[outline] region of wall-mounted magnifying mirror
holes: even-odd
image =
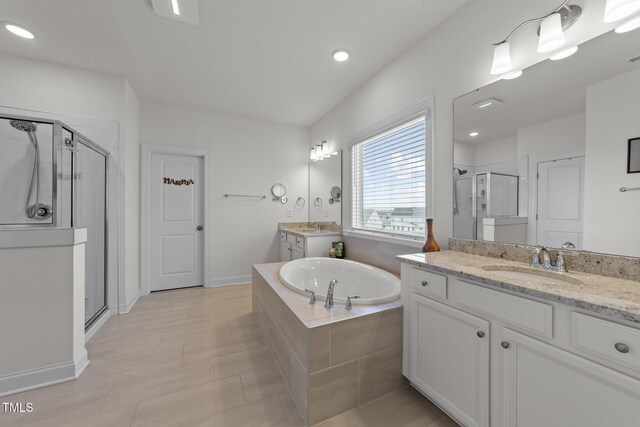
[[[312,222],[334,222],[341,225],[342,215],[342,210],[340,201],[342,196],[342,151],[340,150],[330,157],[326,157],[321,160],[311,161],[309,165],[309,220]]]
[[[640,174],[628,174],[628,140],[640,136],[640,61],[632,61],[640,52],[640,30],[623,34],[607,33],[582,44],[576,53],[562,60],[541,62],[525,70],[522,76],[514,80],[500,80],[454,100],[454,164],[451,171],[454,179],[453,204],[454,236],[471,239],[559,247],[570,241],[578,249],[640,257],[640,223],[637,219],[640,211],[640,194],[620,193],[619,187],[640,187]]]
[[[283,183],[277,183],[272,186],[271,191],[274,197],[273,199],[274,201],[279,200],[281,203],[286,204],[288,200],[289,199],[285,196],[287,190]]]

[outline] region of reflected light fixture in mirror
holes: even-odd
[[[479,132],[475,131],[474,132],[470,132],[469,135],[471,137],[477,137],[479,134]]]
[[[606,3],[604,16],[603,21],[605,23],[609,23],[616,22],[627,17],[631,15],[640,9],[640,0],[607,0]]]
[[[639,15],[622,24],[615,29],[616,34],[617,33],[624,33],[640,28],[640,15]]]
[[[523,74],[523,71],[522,70],[518,70],[507,74],[502,77],[503,80],[511,80],[515,79],[519,77]]]
[[[178,2],[178,0],[171,0],[172,8],[173,13],[176,15],[180,15],[180,10]]]
[[[554,60],[559,60],[564,59],[572,55],[578,51],[578,46],[575,46],[568,49],[563,50],[551,56],[549,59]]]
[[[563,45],[565,41],[564,33],[562,28],[561,15],[558,13],[554,13],[543,19],[540,25],[540,33],[537,51],[539,53],[545,53],[553,51]]]
[[[34,39],[35,35],[30,31],[22,27],[12,23],[8,22],[4,22],[5,29],[7,30],[13,34],[19,37],[27,39]]]

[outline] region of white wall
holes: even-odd
[[[457,141],[455,141],[453,146],[454,152],[454,164],[459,166],[463,169],[475,166],[475,156],[476,144],[469,143]]]
[[[640,137],[640,69],[601,82],[587,88],[587,113],[585,180],[585,202],[584,245],[588,250],[634,256],[640,256],[640,224],[638,220],[640,209],[640,192],[619,193],[619,187],[640,187],[640,174],[626,174],[628,139]]]
[[[517,135],[514,135],[478,144],[476,144],[475,155],[475,166],[488,166],[495,165],[507,162],[513,162],[515,164],[517,157]],[[489,168],[482,168],[485,170],[490,169],[495,172],[490,166]]]
[[[445,248],[447,239],[452,234],[452,193],[453,137],[452,133],[453,99],[496,80],[489,73],[492,57],[492,44],[503,39],[516,25],[526,19],[544,14],[558,6],[556,0],[512,0],[470,1],[442,24],[381,70],[311,127],[310,140],[315,142],[327,139],[333,146],[347,149],[351,135],[431,95],[435,95],[434,192],[434,212],[436,240]],[[568,44],[580,43],[602,33],[607,29],[601,22],[604,1],[587,0],[591,7],[586,10],[584,16],[592,13],[591,19],[583,18],[567,34]],[[514,38],[512,52],[514,66],[523,68],[541,60],[543,56],[535,53],[537,38],[531,27]],[[416,252],[414,247],[400,247],[388,251],[380,243],[370,242],[366,245],[374,260],[380,255],[390,259],[398,252]],[[345,184],[345,204],[343,212],[343,224],[348,227],[350,223],[350,189]],[[350,178],[350,159],[346,154],[344,160],[345,182]]]
[[[521,194],[522,198],[527,198],[526,204],[528,211],[527,215],[530,219],[527,229],[528,244],[536,244],[536,225],[535,218],[537,206],[537,189],[536,184],[537,164],[542,161],[547,161],[572,156],[581,156],[585,155],[586,133],[585,113],[577,113],[524,128],[518,129],[518,139],[517,143],[518,157],[528,156],[528,175],[526,179],[526,194]]]
[[[138,149],[136,132],[137,112],[135,95],[125,79],[121,77],[0,53],[0,102],[3,106],[94,119],[120,122],[119,151],[122,166],[125,159],[132,155],[130,151],[131,147]],[[120,266],[119,289],[119,302],[121,306],[127,302],[126,297],[134,294],[139,287],[139,279],[135,264],[135,255],[139,250],[134,248],[137,234],[121,233],[118,251],[118,262]],[[120,170],[120,178],[119,225],[122,231],[126,229],[125,214],[128,209],[124,202],[125,170]],[[133,251],[134,262],[126,261]],[[139,200],[135,200],[134,207],[139,205]],[[127,275],[127,268],[131,268],[131,273]],[[131,161],[136,161],[134,156]]]
[[[206,149],[210,151],[209,219],[212,229],[209,234],[209,258],[205,263],[208,269],[207,284],[218,284],[250,280],[251,265],[257,263],[279,261],[279,238],[277,232],[277,222],[294,221],[308,221],[308,204],[301,209],[295,208],[295,201],[299,195],[308,198],[308,128],[284,125],[199,110],[143,102],[141,106],[141,143]],[[278,201],[272,201],[270,197],[264,200],[223,198],[224,193],[270,195],[270,187],[279,181],[287,187],[288,204],[284,205]],[[286,214],[290,209],[291,217]]]

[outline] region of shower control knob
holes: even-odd
[[[202,231],[203,230],[203,226],[197,226],[197,231]]]

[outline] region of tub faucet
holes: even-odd
[[[353,307],[352,303],[352,299],[358,299],[361,297],[356,295],[357,296],[347,296],[347,299],[345,309],[349,311],[351,311]]]
[[[333,295],[334,293],[334,288],[338,281],[336,279],[332,279],[330,282],[327,293],[324,306],[326,308],[335,308]]]

